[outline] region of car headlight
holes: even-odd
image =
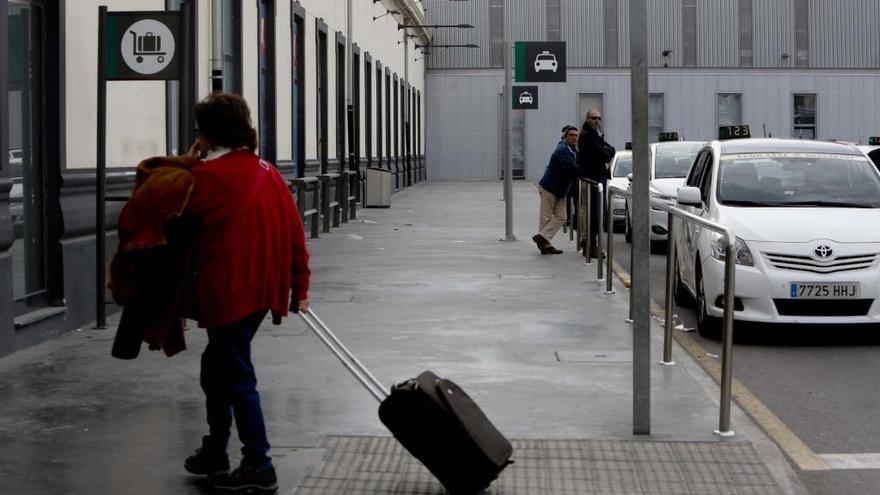
[[[736,264],[746,266],[754,266],[754,259],[745,241],[738,237],[737,237],[735,242],[736,260]],[[722,262],[726,260],[726,239],[719,234],[711,244],[711,255],[715,258]]]

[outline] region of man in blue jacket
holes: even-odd
[[[578,129],[572,126],[566,126],[563,130],[563,137],[552,154],[543,176],[539,183],[538,188],[540,196],[540,209],[538,233],[532,237],[542,254],[558,254],[563,252],[549,243],[565,222],[565,197],[572,181],[581,175],[581,170],[577,163],[577,153]]]

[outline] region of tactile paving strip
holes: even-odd
[[[782,492],[750,442],[676,442],[612,440],[513,440],[515,464],[508,467],[484,494],[491,495],[670,495],[704,495],[709,493],[727,495],[775,495]],[[445,495],[444,487],[391,437],[334,436],[323,438],[321,447],[327,450],[323,461],[300,483],[295,495]]]

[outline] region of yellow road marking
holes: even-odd
[[[789,457],[801,470],[808,471],[829,470],[833,468],[821,457],[814,452],[778,417],[740,382],[734,378],[732,382],[732,397],[739,405]],[[690,333],[682,332],[673,332],[674,339],[716,382],[720,384],[721,372],[721,366],[719,361],[708,356],[706,351]],[[629,280],[630,276],[620,265],[614,262],[614,274],[623,281]],[[651,299],[651,310],[654,315],[663,318],[665,313],[663,308]]]

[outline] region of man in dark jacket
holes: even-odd
[[[588,113],[577,142],[578,148],[578,163],[583,171],[583,176],[603,184],[603,188],[607,186],[607,180],[611,177],[607,164],[613,159],[616,149],[606,142],[600,127],[602,118],[599,110],[591,109]],[[590,256],[598,258],[599,252],[597,241],[599,224],[598,219],[602,199],[595,186],[591,186],[590,225],[591,238],[590,243]]]
[[[549,242],[565,222],[565,197],[572,181],[579,176],[581,171],[577,163],[577,152],[578,130],[572,126],[566,126],[564,130],[563,139],[557,146],[552,154],[543,176],[539,183],[538,188],[540,196],[540,209],[538,233],[532,238],[542,254],[558,254],[563,252],[552,246]]]

